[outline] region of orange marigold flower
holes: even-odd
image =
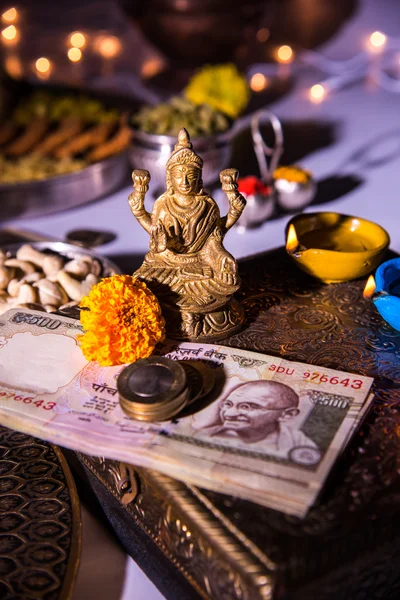
[[[84,355],[87,360],[94,360],[103,366],[110,366],[134,362],[139,359],[149,357],[157,343],[165,339],[165,323],[158,300],[145,283],[128,275],[115,275],[102,280],[92,288],[88,295],[83,297],[79,305],[82,309],[80,315],[80,320],[84,330],[84,334],[78,338],[80,346]]]

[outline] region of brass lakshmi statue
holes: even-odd
[[[206,342],[225,338],[239,329],[243,322],[243,309],[232,296],[239,288],[240,282],[236,261],[223,245],[225,233],[236,223],[247,203],[237,189],[238,170],[224,169],[220,174],[222,189],[227,195],[230,207],[227,216],[221,217],[217,203],[202,188],[202,159],[193,151],[188,132],[183,127],[178,136],[178,142],[166,166],[167,191],[158,198],[151,214],[144,208],[144,201],[151,175],[145,170],[134,170],[132,175],[134,191],[129,195],[129,202],[132,213],[150,236],[150,250],[145,257],[143,264],[134,275],[144,281],[159,299],[167,324],[167,334],[172,338]]]

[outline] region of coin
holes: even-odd
[[[185,371],[179,362],[163,357],[152,357],[139,360],[123,369],[118,378],[117,385],[121,407],[130,416],[137,419],[149,421],[166,420],[178,413],[187,404],[189,393]]]
[[[214,370],[209,367],[201,361],[191,361],[191,366],[197,369],[201,375],[203,380],[203,387],[199,397],[200,398],[204,397],[210,393],[214,387],[216,382],[216,378]]]
[[[188,384],[188,388],[189,392],[188,397],[188,404],[192,404],[197,398],[199,398],[203,388],[203,379],[202,375],[199,370],[195,368],[192,364],[186,361],[182,361],[182,365],[185,371]]]
[[[66,234],[66,241],[84,247],[88,248],[92,248],[109,243],[117,237],[114,233],[106,231],[101,231],[84,229],[82,230],[72,230]]]
[[[143,398],[148,398],[148,402],[155,402],[160,395],[169,391],[172,385],[174,377],[172,372],[166,365],[150,364],[134,370],[129,376],[128,381],[128,385],[131,392]]]
[[[159,406],[154,410],[142,410],[136,406],[132,402],[128,402],[120,396],[120,403],[121,407],[127,415],[137,420],[152,422],[155,421],[160,421],[169,420],[182,410],[187,405],[188,397],[188,389],[186,388],[180,395],[163,406]]]
[[[186,372],[189,390],[189,395],[188,404],[191,404],[198,399],[203,397],[210,393],[215,384],[215,375],[212,369],[200,361],[182,361],[182,365]]]

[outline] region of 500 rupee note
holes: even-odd
[[[84,359],[76,340],[80,330],[80,322],[63,317],[16,309],[3,314],[0,319],[0,422],[9,427],[78,451],[156,469],[176,478],[223,493],[227,493],[302,516],[315,499],[336,459],[347,443],[371,402],[371,378],[288,361],[279,358],[213,344],[166,343],[158,351],[174,360],[201,360],[215,371],[217,386],[202,404],[195,405],[172,421],[156,423],[143,423],[128,417],[120,408],[116,382],[122,367],[103,367]]]

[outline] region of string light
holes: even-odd
[[[36,72],[37,76],[42,79],[46,79],[49,77],[51,70],[51,64],[50,60],[44,57],[41,57],[36,60],[35,64]]]
[[[143,64],[141,68],[141,76],[144,78],[150,78],[158,74],[163,68],[163,64],[161,60],[157,58],[148,58]]]
[[[262,91],[263,90],[267,87],[268,83],[268,78],[264,75],[261,73],[256,73],[251,77],[250,82],[250,87],[253,91],[258,92]]]
[[[22,78],[23,74],[23,67],[21,61],[16,55],[6,56],[4,63],[5,69],[8,74],[12,77],[16,79]]]
[[[262,28],[257,32],[256,37],[259,42],[264,43],[267,41],[270,36],[270,33],[268,29],[266,28]]]
[[[73,47],[69,49],[67,54],[70,61],[73,62],[78,62],[80,61],[82,57],[82,53],[80,49],[76,47]]]
[[[309,91],[309,96],[310,100],[314,103],[318,103],[322,102],[325,97],[327,92],[325,87],[321,84],[314,84]]]
[[[294,52],[290,46],[284,45],[276,49],[275,55],[278,65],[271,63],[264,63],[252,64],[247,73],[250,88],[255,92],[261,91],[270,83],[268,78],[282,77],[301,69],[303,65],[311,67],[329,75],[329,77],[321,81],[308,90],[308,96],[311,102],[318,104],[334,91],[338,91],[358,81],[372,81],[383,89],[396,93],[400,93],[400,53],[394,51],[400,47],[400,38],[390,37],[380,31],[374,31],[367,38],[367,43],[363,50],[346,60],[334,60],[311,50],[303,50],[298,56],[296,62]]]
[[[70,33],[69,39],[71,46],[80,49],[84,47],[86,43],[86,38],[84,34],[78,31],[71,34]]]
[[[15,7],[11,7],[11,8],[5,11],[1,16],[2,21],[8,23],[13,23],[17,21],[18,17],[18,12],[16,8]]]
[[[35,64],[36,68],[39,72],[44,73],[50,70],[50,61],[46,58],[44,57],[40,57],[42,58],[37,59]]]
[[[2,30],[1,34],[2,36],[3,42],[11,44],[17,42],[19,37],[19,33],[17,29],[14,25],[9,25],[9,26]]]
[[[100,36],[96,39],[95,46],[95,50],[105,58],[110,59],[114,58],[119,55],[122,50],[122,44],[118,37],[114,36]]]
[[[387,36],[383,33],[379,31],[374,31],[370,36],[368,42],[368,49],[374,52],[380,52],[385,48],[387,41]]]
[[[287,45],[282,45],[277,51],[276,55],[278,62],[284,63],[288,63],[292,62],[293,58],[293,51],[291,47]]]

